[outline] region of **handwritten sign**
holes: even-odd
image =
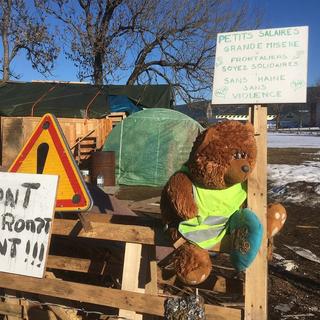
[[[273,103],[306,103],[307,71],[308,37],[308,27],[294,27],[274,29],[269,29],[224,33],[217,34],[217,43],[214,78],[212,104],[250,104]]]
[[[0,271],[36,277],[43,277],[50,238],[51,228],[55,204],[58,180],[58,176],[34,174],[8,173],[0,172]]]

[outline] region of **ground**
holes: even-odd
[[[320,258],[319,228],[320,222],[319,208],[309,208],[293,205],[287,207],[288,217],[284,230],[275,238],[275,247],[274,252],[279,254],[287,260],[292,260],[297,267],[291,271],[286,271],[282,268],[277,266],[278,260],[274,258],[269,267],[269,320],[284,319],[296,319],[292,315],[300,315],[297,319],[320,319],[320,264],[299,256],[293,251],[284,246],[286,245],[297,246],[309,250]]]

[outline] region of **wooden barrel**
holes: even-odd
[[[91,182],[95,184],[96,184],[98,174],[102,174],[104,178],[104,185],[107,186],[115,186],[115,152],[113,151],[97,151],[99,152],[94,152],[91,157]]]

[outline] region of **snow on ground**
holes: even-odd
[[[268,183],[269,181],[268,191],[269,197],[274,201],[279,201],[285,203],[292,203],[306,206],[315,207],[320,204],[320,162],[306,162],[301,165],[268,165]]]
[[[279,133],[269,132],[268,135],[268,147],[271,148],[320,148],[320,135],[297,134],[293,134]]]
[[[275,186],[279,186],[290,183],[298,181],[313,182],[320,183],[320,162],[314,162],[308,161],[300,165],[268,165],[268,179],[272,181]]]
[[[278,164],[268,165],[268,179],[269,185],[268,189],[269,197],[274,201],[280,201],[284,203],[293,203],[302,205],[313,206],[320,205],[320,150],[314,153],[319,155],[319,162],[315,161],[307,161],[300,165],[282,165]],[[284,134],[268,133],[268,147],[275,148],[292,147],[301,148],[320,148],[320,136]]]

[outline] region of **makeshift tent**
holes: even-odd
[[[117,184],[134,185],[163,186],[174,172],[180,169],[183,163],[187,160],[194,141],[199,132],[203,130],[202,126],[197,122],[191,118],[177,111],[165,109],[155,108],[137,112],[125,119],[112,130],[104,144],[103,151],[115,151],[116,159],[116,164],[115,168]]]
[[[0,84],[0,116],[16,117],[17,116],[41,116],[47,113],[51,113],[60,118],[101,118],[109,114],[111,109],[108,103],[108,96],[123,96],[134,106],[138,106],[138,108],[152,108],[156,107],[167,108],[171,108],[173,100],[172,88],[168,85],[134,85],[130,86],[120,85],[114,85],[96,86],[88,84],[55,82],[4,82]]]

